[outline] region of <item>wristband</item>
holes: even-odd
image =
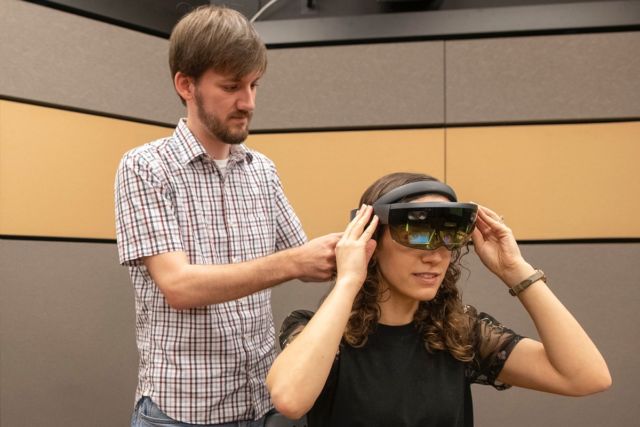
[[[532,284],[539,280],[541,280],[546,283],[547,279],[544,272],[540,269],[536,269],[534,273],[530,276],[521,282],[514,286],[509,289],[510,294],[515,297],[522,292]]]

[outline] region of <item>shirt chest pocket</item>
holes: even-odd
[[[242,237],[242,242],[245,253],[249,254],[253,254],[257,257],[269,254],[273,252],[275,247],[276,223],[273,214],[274,210],[272,205],[273,201],[266,191],[256,187],[244,191],[238,198],[237,220],[239,232]]]

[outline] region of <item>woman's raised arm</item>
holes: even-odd
[[[605,360],[580,324],[556,297],[543,280],[539,279],[517,295],[533,321],[538,332],[541,342],[530,339],[524,339],[516,345],[506,362],[498,378],[502,382],[516,386],[565,395],[580,396],[606,390],[611,384],[611,378]],[[473,235],[474,247],[482,262],[510,288],[512,288],[534,274],[536,270],[523,259],[511,230],[507,227],[496,213],[484,207],[479,207],[477,223]]]

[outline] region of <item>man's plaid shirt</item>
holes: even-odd
[[[181,119],[172,137],[152,142],[125,153],[116,176],[116,231],[120,262],[128,267],[135,290],[137,343],[140,355],[137,397],[148,396],[171,417],[186,423],[212,424],[258,418],[272,407],[263,381],[274,358],[274,332],[269,289],[229,302],[180,311],[171,308],[141,261],[142,257],[173,251],[185,251],[192,264],[233,264],[268,255],[280,250],[303,244],[306,238],[299,222],[284,194],[274,165],[268,158],[241,145],[231,147],[226,176],[222,177],[213,161]]]

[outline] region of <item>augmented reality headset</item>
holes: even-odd
[[[373,204],[374,213],[378,216],[380,224],[388,225],[392,239],[403,246],[425,250],[433,250],[443,246],[450,250],[464,246],[469,240],[475,225],[478,206],[470,203],[457,203],[457,196],[451,187],[438,181],[420,181],[401,186],[384,195]],[[438,194],[448,198],[451,202],[431,202],[395,203],[408,197],[424,195],[427,194]],[[351,212],[351,218],[355,217],[357,209]]]

